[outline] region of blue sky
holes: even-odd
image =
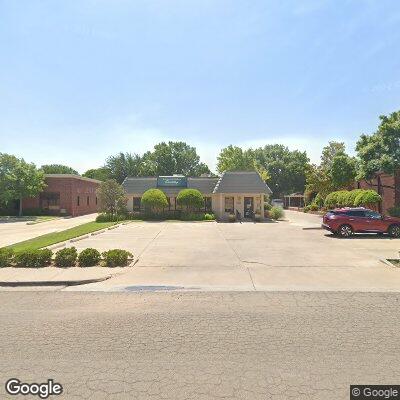
[[[8,152],[37,163],[65,163],[83,172],[88,168],[100,166],[108,155],[121,151],[143,153],[161,140],[183,140],[196,147],[203,161],[214,167],[219,149],[232,143],[246,147],[282,142],[293,149],[307,150],[312,161],[317,161],[322,147],[330,140],[345,141],[351,151],[359,134],[372,132],[378,124],[378,116],[400,108],[400,2],[396,0],[282,0],[278,1],[172,0],[0,0],[0,152]]]

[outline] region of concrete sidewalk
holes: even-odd
[[[67,286],[85,284],[104,281],[123,272],[126,272],[127,268],[109,268],[99,267],[81,268],[77,267],[71,268],[65,268],[47,267],[38,269],[28,268],[10,268],[0,268],[0,287],[15,286]]]

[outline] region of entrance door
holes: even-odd
[[[254,206],[253,201],[253,197],[244,197],[244,217],[247,218],[252,218],[253,216],[253,212]]]

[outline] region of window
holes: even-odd
[[[88,195],[87,197],[87,205],[88,207],[90,203],[90,199]]]
[[[234,197],[225,197],[225,212],[229,213],[233,213],[234,211]]]
[[[40,194],[40,207],[43,209],[58,209],[60,206],[60,193],[56,192],[45,192]]]
[[[77,196],[77,206],[80,206],[80,196]]]
[[[365,211],[360,211],[355,210],[347,212],[348,217],[349,216],[358,217],[365,217]]]
[[[133,210],[136,211],[140,211],[141,202],[141,198],[139,197],[134,197],[133,200]]]
[[[367,218],[374,219],[381,219],[381,215],[377,212],[373,211],[366,211],[365,214]]]
[[[204,211],[207,212],[211,212],[212,210],[212,198],[210,197],[204,197]]]

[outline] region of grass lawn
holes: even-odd
[[[6,247],[13,249],[16,252],[26,250],[33,250],[48,246],[74,238],[83,235],[103,229],[111,226],[116,224],[116,222],[89,222],[66,230],[47,234],[31,239],[14,244]]]

